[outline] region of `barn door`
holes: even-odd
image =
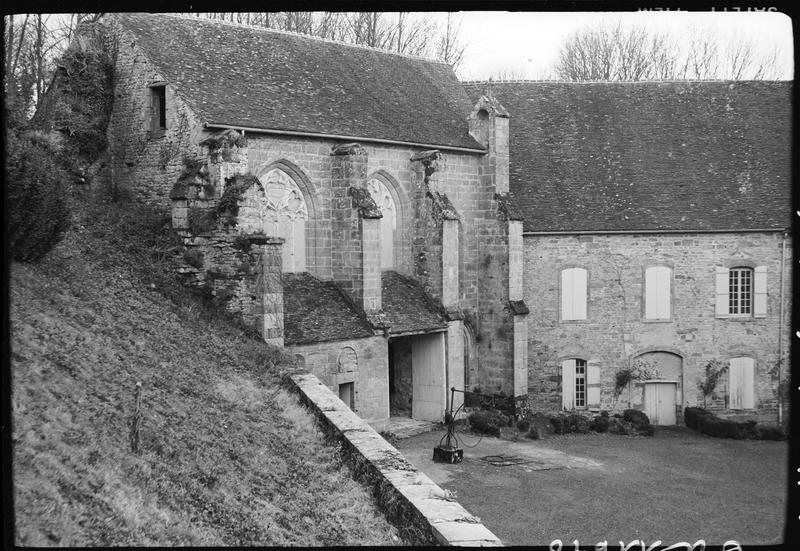
[[[444,344],[445,332],[431,334],[411,336],[412,366],[412,418],[420,420],[439,422],[443,420],[446,406],[445,361],[445,348]]]

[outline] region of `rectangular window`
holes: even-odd
[[[729,304],[729,314],[734,315],[752,315],[752,270],[749,268],[732,268],[729,273],[729,292],[728,296]]]
[[[166,86],[154,86],[150,87],[150,115],[151,119],[150,124],[152,131],[162,131],[166,129]]]
[[[566,359],[562,363],[561,379],[562,381],[562,406],[564,410],[581,409],[587,408],[587,391],[590,381],[587,380],[587,363],[585,359]],[[599,395],[597,401],[599,405]]]
[[[729,374],[729,405],[730,409],[750,409],[754,408],[754,359],[747,357],[739,357],[730,359]]]
[[[645,272],[645,319],[650,320],[669,320],[671,316],[671,268],[664,266],[653,266],[647,268]]]
[[[585,360],[576,359],[575,362],[575,408],[586,408],[586,364]]]
[[[350,382],[350,383],[339,384],[339,397],[341,401],[345,403],[351,410],[355,410],[354,405],[354,383]]]
[[[582,268],[568,268],[561,271],[561,319],[566,321],[571,320],[585,320],[587,316],[587,270]]]
[[[763,318],[767,316],[767,267],[762,265],[754,268],[740,266],[732,268],[728,268],[721,266],[716,266],[716,316],[720,318],[733,317],[743,318],[748,317]]]

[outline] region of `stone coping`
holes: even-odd
[[[302,402],[312,409],[328,435],[340,443],[346,459],[356,478],[372,486],[389,519],[399,528],[404,537],[417,544],[434,544],[466,546],[503,546],[502,542],[475,517],[454,500],[451,494],[440,487],[406,460],[402,454],[352,411],[315,376],[307,373],[294,373],[284,376],[284,384],[299,394]]]

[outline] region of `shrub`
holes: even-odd
[[[778,426],[767,425],[765,426],[755,426],[755,438],[766,440],[782,440],[786,439],[786,435],[783,429]]]
[[[703,408],[695,407],[686,407],[684,411],[684,421],[687,427],[698,430],[697,420],[699,416],[708,415],[713,415],[709,411]]]
[[[609,418],[608,432],[614,434],[626,435],[633,433],[633,426],[630,422],[623,420],[621,417],[616,416]]]
[[[531,425],[530,421],[523,419],[517,423],[517,429],[522,432],[525,432],[529,430]]]
[[[604,433],[608,431],[610,423],[609,418],[606,411],[606,416],[600,415],[595,417],[592,421],[589,427],[592,431],[600,433]]]
[[[733,421],[719,418],[714,415],[700,415],[697,419],[698,430],[708,435],[723,438],[740,439],[744,437],[741,434],[737,423]]]
[[[500,426],[508,426],[509,422],[508,417],[497,411],[493,410],[480,410],[471,414],[468,418],[469,423],[473,431],[500,437]]]
[[[195,235],[209,232],[216,227],[216,214],[213,210],[197,207],[190,207],[188,214],[188,222],[190,231]]]
[[[554,431],[556,434],[579,433],[589,433],[590,421],[585,417],[576,413],[570,413],[568,414],[560,414],[552,416],[549,419]]]
[[[6,181],[8,206],[8,236],[13,259],[24,262],[37,262],[56,245],[69,225],[70,215],[66,197],[66,186],[69,177],[56,163],[56,153],[46,141],[33,139],[29,136],[18,136],[9,130],[7,137],[7,149],[5,177]]]
[[[197,249],[190,249],[183,254],[183,258],[186,263],[191,266],[197,269],[201,269],[203,266],[204,255],[203,252]]]
[[[643,411],[632,409],[624,410],[622,418],[626,421],[630,422],[635,427],[643,427],[651,424],[648,417]]]

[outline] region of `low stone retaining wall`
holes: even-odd
[[[298,373],[284,376],[284,383],[300,395],[301,401],[315,413],[328,435],[340,445],[348,463],[356,478],[372,486],[373,492],[382,505],[388,518],[399,529],[405,541],[415,544],[435,544],[469,546],[501,546],[502,542],[481,523],[427,476],[419,471],[373,429],[346,406],[312,374]]]

